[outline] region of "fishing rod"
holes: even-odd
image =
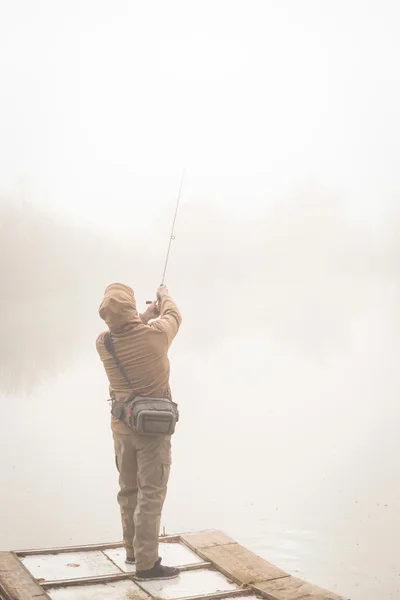
[[[171,232],[168,245],[164,268],[162,276],[162,281],[160,287],[165,286],[165,278],[167,270],[169,259],[172,242],[175,238],[174,234],[176,221],[181,197],[182,189],[185,176],[185,169],[183,169],[179,190],[176,205],[172,226]],[[146,304],[152,304],[152,301],[146,301]]]

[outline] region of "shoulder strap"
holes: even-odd
[[[111,332],[106,332],[104,339],[104,345],[106,349],[113,357],[115,361],[123,376],[129,385],[134,395],[135,395],[135,391],[132,383],[126,372],[126,371],[116,354],[114,345],[112,339]]]

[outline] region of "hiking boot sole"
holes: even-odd
[[[180,573],[179,573],[168,576],[164,576],[144,577],[136,576],[133,578],[139,581],[150,581],[165,580],[169,580],[174,579],[179,577]]]

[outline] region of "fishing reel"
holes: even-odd
[[[151,301],[147,300],[146,303],[146,305],[150,305],[153,304],[154,301]],[[160,298],[157,298],[156,303],[156,304],[159,308],[160,302]],[[165,285],[163,282],[160,286],[160,287],[164,287]]]

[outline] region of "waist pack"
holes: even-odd
[[[172,435],[175,431],[176,424],[179,419],[179,413],[177,404],[167,397],[157,398],[140,396],[136,394],[132,383],[126,372],[125,368],[117,357],[112,339],[111,333],[107,332],[104,339],[104,344],[107,351],[112,355],[124,378],[127,382],[132,391],[132,398],[125,402],[119,402],[112,398],[111,414],[126,425],[138,433],[144,435]]]

